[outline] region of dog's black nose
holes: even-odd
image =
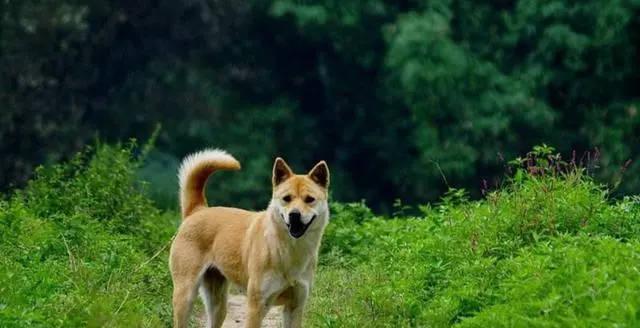
[[[301,220],[301,213],[297,210],[292,210],[289,214],[289,222],[292,223],[295,221],[298,221],[295,223],[299,223]]]

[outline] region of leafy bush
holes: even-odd
[[[131,144],[123,147],[100,145],[77,156],[68,163],[38,169],[36,177],[24,191],[17,192],[7,200],[0,202],[0,327],[103,327],[156,327],[168,324],[170,316],[170,279],[167,268],[167,247],[175,228],[177,215],[160,213],[144,195],[144,186],[136,183],[135,173],[139,163],[133,154],[138,150]]]
[[[542,146],[522,162],[510,184],[488,194],[484,201],[469,201],[463,190],[451,190],[437,206],[422,206],[423,215],[400,219],[373,217],[362,221],[357,218],[372,215],[360,204],[334,206],[334,218],[328,229],[323,249],[325,258],[319,272],[309,313],[310,325],[321,327],[358,327],[367,321],[372,327],[525,326],[637,326],[640,322],[640,198],[628,197],[616,202],[610,201],[607,189],[595,183],[572,163],[565,163]]]

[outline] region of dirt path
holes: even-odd
[[[236,295],[230,294],[228,298],[227,316],[223,325],[223,328],[243,328],[246,316],[246,297],[243,295]],[[264,328],[277,328],[281,327],[281,307],[272,307],[263,321],[262,326]],[[201,321],[202,323],[201,327],[206,327],[206,313],[203,313]]]

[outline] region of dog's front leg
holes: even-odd
[[[263,319],[267,311],[266,303],[262,301],[250,300],[248,302],[248,308],[247,319],[245,327],[248,328],[260,328]]]
[[[305,303],[308,296],[309,289],[307,285],[299,281],[294,287],[292,287],[293,292],[293,296],[285,306],[283,310],[283,318],[284,328],[302,328],[302,320],[304,308]]]
[[[261,290],[258,284],[250,282],[247,291],[247,319],[245,327],[248,328],[260,328],[262,320],[266,314],[267,310],[267,298]]]

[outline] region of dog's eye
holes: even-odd
[[[282,198],[284,202],[288,202],[287,203],[291,201],[291,199],[292,199],[290,195],[287,195]]]
[[[305,202],[308,203],[313,203],[315,200],[316,199],[310,196],[308,196],[305,198]]]

